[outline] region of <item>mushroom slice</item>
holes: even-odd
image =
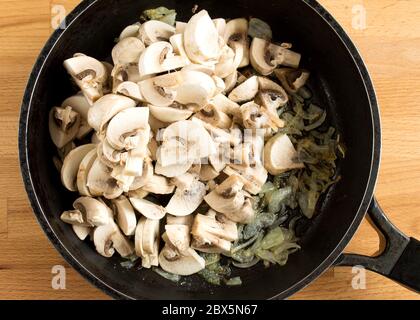
[[[175,249],[171,249],[169,246],[165,246],[162,250],[159,255],[159,264],[163,270],[170,273],[185,276],[191,275],[197,273],[205,268],[205,261],[194,249],[190,248],[186,251],[188,255],[181,255],[177,253]]]
[[[188,65],[182,68],[183,71],[196,71],[204,73],[210,76],[213,76],[215,71],[215,66],[213,65],[204,65],[191,63],[191,64]]]
[[[258,163],[252,166],[241,165],[231,164],[226,167],[223,172],[230,176],[233,175],[238,175],[241,179],[244,184],[244,189],[250,193],[255,195],[260,192],[262,187],[267,180],[268,176],[267,170],[260,164]]]
[[[225,84],[225,88],[223,92],[224,94],[228,94],[236,85],[238,77],[238,73],[235,69],[235,71],[228,75],[224,80]]]
[[[131,194],[129,198],[131,203],[136,210],[149,219],[158,220],[162,219],[165,216],[166,212],[165,208],[152,202],[148,200],[137,197],[133,194]]]
[[[74,139],[78,133],[80,125],[80,115],[76,112],[69,106],[64,108],[60,107],[55,107],[50,110],[49,117],[49,130],[51,138],[53,142],[57,148],[62,148]]]
[[[191,162],[187,162],[183,164],[176,164],[167,166],[163,166],[158,162],[156,163],[155,168],[155,173],[170,178],[176,177],[180,176],[184,174],[190,169],[192,165],[192,160]]]
[[[153,167],[152,160],[149,158],[145,158],[143,162],[142,176],[135,177],[130,187],[129,186],[129,190],[136,190],[142,187],[143,187],[152,179],[153,175]]]
[[[94,105],[89,109],[88,114],[88,124],[98,132],[103,131],[103,129],[114,116],[121,111],[130,108],[134,108],[136,105],[135,101],[129,98],[119,95],[113,94],[109,94],[104,96],[94,103]]]
[[[232,123],[232,121],[230,117],[225,113],[218,108],[216,104],[209,103],[194,116],[216,127],[223,129],[227,129],[231,127]]]
[[[86,221],[86,218],[82,212],[76,209],[77,210],[67,210],[62,213],[60,217],[60,219],[64,222],[68,224],[88,227],[92,226],[91,224]]]
[[[145,49],[145,45],[143,43],[139,38],[135,37],[128,37],[121,40],[116,44],[112,50],[112,58],[114,65],[123,65],[133,63],[138,63],[140,55]]]
[[[145,99],[142,94],[141,91],[140,87],[137,83],[129,81],[127,81],[120,83],[115,89],[115,93],[123,95],[134,100],[138,102],[141,101],[145,101]]]
[[[180,85],[182,81],[182,75],[178,72],[173,72],[175,73],[166,74],[152,78],[141,81],[139,84],[142,94],[146,101],[155,106],[162,106],[162,107],[171,105],[174,101],[176,96],[176,88]]]
[[[167,224],[165,227],[166,235],[171,245],[177,249],[180,254],[184,255],[188,255],[188,250],[190,247],[190,229],[188,225],[182,224]]]
[[[147,221],[147,218],[143,217],[141,217],[138,221],[135,231],[134,242],[135,240],[135,251],[136,255],[140,257],[144,257],[145,255],[143,249],[143,234],[145,222]]]
[[[217,89],[214,81],[212,77],[205,73],[197,71],[181,70],[182,80],[181,84],[177,87],[175,101],[176,101],[184,105],[194,104],[200,107],[204,106],[208,101],[211,98],[215,95]]]
[[[63,184],[68,190],[73,191],[77,191],[77,176],[80,164],[86,155],[97,146],[93,144],[87,144],[78,147],[74,149],[68,154],[64,160],[63,165],[61,171],[61,180]]]
[[[240,108],[239,104],[233,101],[227,97],[223,94],[218,94],[211,99],[210,103],[214,104],[217,108],[219,110],[233,117],[237,117],[240,112]]]
[[[220,172],[215,169],[212,165],[208,164],[202,164],[201,167],[199,175],[199,180],[205,182],[212,180],[219,176]]]
[[[176,54],[180,56],[184,57],[188,59],[188,57],[184,47],[183,34],[174,34],[174,35],[170,37],[169,41],[172,46],[175,53]]]
[[[175,107],[179,104],[176,104],[175,102],[174,106],[162,107],[155,106],[151,105],[148,106],[151,114],[157,119],[164,122],[169,123],[188,119],[193,113],[193,112],[187,109],[179,109]]]
[[[110,215],[108,209],[109,209],[106,205],[95,199],[90,197],[80,197],[74,201],[73,204],[74,209],[80,211],[85,218],[87,223],[91,226],[100,226],[104,225],[109,224],[111,220]]]
[[[120,188],[117,182],[111,175],[110,169],[97,158],[94,162],[91,168],[88,173],[87,182],[87,186],[92,196],[103,196],[109,199],[118,198],[122,193],[124,189]]]
[[[215,66],[215,75],[216,75],[222,78],[225,78],[236,70],[238,66],[238,63],[235,64],[235,53],[233,49],[226,45],[221,49],[221,54],[220,58]]]
[[[245,199],[244,193],[242,191],[244,184],[238,176],[233,175],[228,177],[225,181],[204,197],[204,199],[209,205],[213,209],[224,214],[226,213],[228,214],[237,211],[241,209],[244,203]]]
[[[84,241],[87,237],[92,231],[92,228],[84,226],[76,225],[72,225],[72,228],[77,237],[81,240]]]
[[[231,91],[228,97],[231,100],[235,102],[239,103],[252,100],[256,95],[258,92],[259,87],[258,78],[257,76],[252,76],[244,82],[242,83]]]
[[[106,137],[111,146],[118,150],[125,149],[129,150],[134,148],[141,143],[148,145],[150,128],[148,124],[149,108],[145,107],[140,107],[136,108],[132,108],[126,109],[120,112],[110,121],[106,131]],[[142,138],[147,141],[139,141]],[[143,136],[138,134],[143,132]]]
[[[169,225],[185,225],[191,228],[194,218],[194,216],[193,215],[181,216],[175,216],[168,214],[167,213],[166,220],[166,224]]]
[[[175,186],[170,183],[168,179],[160,175],[153,175],[147,182],[142,189],[145,191],[156,194],[170,194],[174,192]]]
[[[272,73],[276,68],[279,65],[289,66],[295,68],[299,66],[301,55],[297,53],[287,49],[283,47],[272,44],[266,40],[258,38],[253,38],[251,45],[250,52],[250,60],[252,65],[257,71],[263,75],[268,75]]]
[[[110,223],[115,226],[116,231],[111,235],[111,240],[116,251],[123,257],[128,257],[132,255],[135,252],[133,244],[124,236],[114,222]]]
[[[242,125],[247,129],[253,129],[272,128],[273,130],[279,128],[276,124],[272,122],[271,118],[267,111],[263,109],[257,104],[253,101],[251,101],[242,105],[240,109],[241,115]],[[283,122],[277,124],[283,124]]]
[[[277,175],[284,172],[289,170],[294,169],[304,168],[304,164],[300,162],[296,162],[298,157],[298,155],[289,137],[285,134],[277,134],[268,141],[264,148],[264,165],[268,172],[273,175]]]
[[[87,177],[90,170],[93,164],[97,157],[97,154],[96,147],[88,152],[80,163],[77,173],[76,180],[77,189],[81,195],[86,196],[91,196],[90,192],[87,186]]]
[[[73,78],[82,91],[89,103],[92,104],[102,96],[103,96],[103,88],[108,78],[108,74],[104,64],[97,60],[91,57],[83,55],[79,55],[72,58],[68,59],[64,61],[64,66],[68,72]]]
[[[177,152],[183,152],[183,150],[187,150],[187,159],[195,161],[194,160],[207,157],[212,154],[216,153],[215,145],[210,135],[200,123],[195,122],[188,120],[179,121],[172,124],[166,128],[163,134],[163,139],[161,148],[169,143],[178,142],[178,144],[173,144]],[[175,164],[162,153],[160,158],[160,160],[158,155],[158,160],[163,166]],[[182,159],[175,162],[179,164],[184,162],[182,155],[177,157]]]
[[[77,112],[80,116],[80,126],[78,132],[76,136],[77,139],[81,139],[87,135],[92,129],[87,122],[87,117],[88,111],[91,106],[82,93],[77,94],[72,96],[64,100],[61,106],[64,108],[71,107],[73,111]]]
[[[175,216],[185,216],[190,214],[196,210],[203,200],[206,192],[206,188],[204,184],[196,179],[186,188],[177,188],[174,195],[172,197],[166,207],[167,212]]]
[[[214,64],[218,59],[220,55],[220,48],[218,31],[206,10],[202,10],[193,16],[192,16],[185,28],[184,35],[184,46],[190,60],[199,64]]]
[[[221,216],[214,213],[205,215],[200,214],[196,214],[192,228],[191,233],[196,241],[197,241],[202,245],[206,244],[212,246],[216,246],[224,252],[229,252],[231,248],[231,242],[238,239],[238,232],[237,227],[235,223],[226,219]]]
[[[238,67],[244,67],[249,65],[249,51],[248,28],[248,20],[244,18],[236,18],[238,19],[233,19],[229,21],[226,25],[224,33],[224,40],[232,49],[236,49],[236,52],[239,48],[242,50],[243,54]]]
[[[169,42],[160,41],[152,44],[145,49],[140,56],[138,64],[140,77],[142,77],[159,73],[172,70],[183,67],[189,63],[188,58],[182,56],[178,56],[173,54],[173,48]]]
[[[117,216],[117,223],[122,232],[127,236],[135,235],[134,234],[137,223],[136,215],[130,202],[125,196],[120,196],[119,198],[112,200],[112,203]]]
[[[159,230],[160,222],[159,220],[147,219],[144,225],[142,236],[142,247],[144,254],[149,255],[154,253],[154,245],[156,241],[158,241],[160,234]]]
[[[158,42],[167,41],[175,32],[175,28],[166,23],[156,20],[149,20],[142,24],[139,29],[139,37],[143,43],[147,46],[149,46],[154,43]]]
[[[296,70],[291,68],[281,68],[274,71],[276,77],[280,80],[283,87],[291,94],[297,93],[298,90],[305,85],[310,75],[309,71],[301,69]]]
[[[117,226],[113,223],[109,223],[109,224],[97,227],[93,233],[93,241],[95,245],[97,252],[103,256],[108,258],[114,255],[114,251],[112,237],[118,230]]]
[[[119,37],[119,41],[129,37],[137,37],[139,34],[140,23],[137,23],[130,25],[125,28],[124,28]]]
[[[175,26],[175,34],[183,34],[185,30],[185,28],[187,24],[186,22],[176,21]]]

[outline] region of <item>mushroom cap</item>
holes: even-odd
[[[97,157],[97,154],[96,147],[88,152],[80,163],[77,173],[77,174],[76,180],[77,188],[80,194],[86,196],[91,196],[90,192],[87,186],[87,180],[88,174],[93,164]]]
[[[117,183],[117,182],[111,175],[110,169],[97,158],[94,162],[91,168],[88,173],[87,182],[87,186],[92,196],[103,196],[110,199],[116,198],[120,196],[123,191]]]
[[[135,235],[134,234],[137,223],[136,215],[130,202],[126,197],[122,195],[119,198],[112,200],[116,213],[117,219],[117,223],[122,232],[127,236]]]
[[[64,108],[69,106],[76,112],[84,119],[87,120],[87,118],[88,112],[91,107],[91,106],[85,97],[81,92],[80,92],[75,95],[69,97],[62,102],[61,106]]]
[[[164,40],[168,40],[175,32],[175,28],[166,23],[156,20],[149,20],[142,24],[139,29],[139,37],[143,43],[147,46],[149,46],[154,43],[160,41]]]
[[[184,46],[183,34],[179,33],[181,34],[174,34],[174,35],[170,37],[169,41],[173,48],[175,54],[179,55],[188,59],[187,53],[186,52]]]
[[[93,226],[100,226],[109,224],[113,220],[110,216],[109,209],[105,204],[93,198],[84,196],[80,197],[73,202],[73,207],[81,212],[86,218],[86,222]]]
[[[222,93],[227,94],[231,92],[236,85],[238,78],[238,73],[236,70],[233,72],[225,78],[224,79],[225,85],[225,89]]]
[[[226,43],[233,48],[234,48],[236,44],[239,44],[243,51],[243,55],[239,65],[240,68],[247,66],[249,63],[249,52],[248,29],[248,20],[244,18],[236,18],[238,19],[233,19],[226,23],[226,25],[223,36]]]
[[[98,253],[105,257],[110,257],[114,254],[115,250],[114,251],[112,237],[118,230],[117,226],[113,223],[108,223],[110,224],[103,225],[96,228],[93,233],[93,240],[96,249]]]
[[[163,41],[159,41],[154,43],[150,45],[141,53],[138,64],[139,72],[140,76],[143,77],[148,75],[152,75],[163,72],[172,70],[183,67],[189,63],[188,57],[181,56],[177,56],[173,54],[173,48],[171,44],[167,42]]]
[[[271,74],[275,70],[276,66],[267,59],[270,55],[268,52],[270,43],[266,40],[258,38],[253,38],[250,49],[250,60],[253,67],[256,70],[261,74],[265,76]]]
[[[82,241],[86,239],[88,235],[92,232],[92,228],[84,226],[76,225],[72,225],[72,228],[77,237]]]
[[[177,224],[169,224],[165,226],[165,229],[167,237],[167,238],[172,246],[176,248],[181,254],[188,254],[188,250],[190,247],[190,229],[187,225],[181,224],[175,225]]]
[[[204,197],[204,199],[212,209],[216,211],[224,214],[228,214],[236,211],[242,208],[245,200],[244,194],[242,191],[244,184],[238,176],[233,175],[228,177],[225,181]]]
[[[119,95],[113,94],[109,94],[104,96],[95,102],[93,106],[89,109],[88,114],[88,124],[98,132],[102,131],[103,127],[119,112],[128,108],[134,108],[136,105],[135,101],[127,97]]]
[[[53,142],[57,148],[62,148],[74,139],[78,133],[80,126],[80,115],[72,110],[73,109],[69,106],[65,108],[56,107],[51,109],[49,113],[49,130],[51,138]]]
[[[139,38],[135,37],[126,37],[128,38],[121,39],[113,48],[111,53],[114,65],[123,65],[133,63],[138,63],[141,53],[145,50],[145,46]]]
[[[190,214],[196,210],[202,202],[206,192],[206,188],[204,184],[198,180],[194,180],[194,182],[186,189],[182,189],[178,187],[166,207],[166,211],[171,214],[175,216],[185,216]]]
[[[142,94],[141,91],[140,87],[137,83],[130,81],[125,81],[118,84],[118,86],[113,90],[118,94],[123,95],[138,102],[141,101],[145,101],[145,99]]]
[[[231,127],[232,123],[232,119],[225,113],[218,108],[216,104],[210,103],[209,103],[200,110],[200,111],[196,113],[194,117],[196,117],[216,127],[223,129],[228,129]]]
[[[134,195],[130,195],[129,199],[134,208],[144,216],[149,219],[155,220],[159,220],[163,218],[165,216],[166,212],[165,208],[150,201],[136,196]]]
[[[162,75],[144,80],[139,83],[140,88],[142,94],[146,101],[155,106],[161,106],[163,107],[171,105],[174,101],[176,96],[176,89],[182,81],[182,77],[180,72],[171,73]]]
[[[187,250],[188,256],[179,256],[174,259],[167,259],[165,256],[165,247],[159,255],[159,264],[163,270],[170,273],[185,276],[191,275],[200,271],[205,268],[205,260],[199,255],[197,253],[194,249],[190,248]]]
[[[204,106],[208,101],[211,98],[216,94],[216,85],[212,77],[205,73],[199,71],[183,70],[181,71],[182,81],[176,89],[176,93],[175,100],[179,103],[185,105],[194,104],[200,107]]]
[[[162,107],[150,105],[148,105],[151,114],[157,119],[164,122],[168,123],[172,123],[177,121],[184,120],[188,119],[193,113],[193,112],[187,109],[179,109],[175,107],[170,106],[166,107]]]
[[[61,214],[60,219],[64,222],[72,225],[87,226],[91,226],[91,224],[86,221],[86,217],[85,216],[81,211],[76,209],[77,210],[69,210],[65,211]]]
[[[221,54],[219,59],[216,65],[215,66],[215,75],[216,75],[222,78],[226,78],[229,74],[233,73],[237,68],[238,64],[235,65],[234,61],[235,59],[235,54],[234,50],[227,45],[225,45],[221,50]]]
[[[169,180],[163,176],[159,175],[152,175],[145,185],[141,188],[145,191],[156,194],[170,194],[174,192],[175,186],[169,182]]]
[[[140,141],[141,143],[147,145],[149,141],[150,128],[148,124],[149,111],[149,107],[139,107],[135,108],[130,108],[120,111],[109,123],[106,132],[106,137],[111,146],[118,150],[124,149],[130,149],[137,146],[139,141],[134,138],[134,140],[131,139],[132,136],[136,136],[139,138],[147,139],[147,141]],[[143,136],[139,136],[138,133],[143,133]]]
[[[298,155],[289,137],[285,134],[277,134],[269,140],[266,144],[264,148],[264,165],[268,172],[273,175],[277,175],[288,170],[295,169],[304,168],[304,164],[300,162],[295,162],[294,159],[297,159]]]
[[[124,28],[119,37],[119,41],[120,41],[125,38],[132,37],[137,37],[139,34],[140,23],[137,23],[130,25],[125,28]]]
[[[184,46],[190,60],[196,63],[203,64],[210,61],[214,62],[219,58],[220,52],[219,36],[218,31],[206,10],[202,10],[191,17],[184,30]]]
[[[258,92],[259,86],[258,77],[256,76],[252,76],[244,82],[242,83],[231,91],[228,97],[231,100],[235,102],[239,103],[252,100],[256,95]]]
[[[74,149],[68,154],[64,160],[63,165],[61,171],[61,179],[63,184],[68,190],[73,191],[77,191],[77,176],[79,169],[80,164],[86,155],[91,151],[95,149],[96,145],[92,144],[85,144],[87,145],[82,145]]]

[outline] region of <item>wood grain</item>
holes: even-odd
[[[39,227],[30,208],[22,183],[18,164],[17,141],[17,130],[20,104],[27,79],[37,55],[51,32],[51,5],[56,4],[63,5],[68,12],[77,4],[77,0],[31,1],[0,0],[1,7],[0,16],[0,103],[0,209],[0,299],[110,299],[93,287],[69,266],[55,250]],[[409,235],[420,238],[420,137],[419,133],[420,113],[419,101],[420,97],[420,1],[416,0],[321,0],[322,4],[333,14],[350,35],[360,50],[369,68],[376,88],[381,109],[383,132],[383,150],[381,167],[376,194],[383,208],[398,227]],[[292,297],[292,299],[420,299],[418,295],[381,276],[368,272],[365,290],[354,290],[351,285],[353,275],[350,268],[335,268],[329,270],[312,284]],[[378,249],[378,236],[364,221],[346,251],[371,254]],[[53,290],[51,286],[52,275],[51,270],[54,265],[64,265],[67,272],[66,290]],[[367,14],[367,24],[365,30],[357,30],[352,27],[354,5],[363,5]]]

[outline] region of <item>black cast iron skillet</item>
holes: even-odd
[[[365,66],[356,49],[341,27],[315,0],[298,0],[256,1],[249,0],[203,1],[89,0],[83,2],[68,16],[65,29],[58,29],[49,39],[35,65],[26,90],[21,111],[19,139],[19,148],[22,173],[29,198],[40,224],[57,249],[74,268],[95,285],[115,298],[152,299],[256,299],[285,298],[307,285],[332,265],[361,265],[393,279],[415,290],[420,291],[420,246],[418,241],[408,238],[391,225],[372,197],[379,167],[381,135],[378,107],[373,87]],[[75,92],[62,65],[63,60],[79,51],[100,59],[106,59],[114,45],[114,39],[125,26],[136,21],[143,10],[163,5],[179,12],[178,19],[185,21],[191,16],[191,8],[197,3],[213,17],[229,18],[255,16],[264,20],[272,26],[276,41],[293,42],[295,50],[303,54],[305,67],[312,71],[312,89],[319,93],[317,99],[328,108],[332,123],[339,129],[348,148],[347,157],[340,163],[341,181],[331,189],[320,206],[316,218],[305,226],[306,231],[301,240],[302,250],[292,255],[286,266],[266,269],[260,266],[239,272],[244,284],[238,287],[212,287],[195,276],[184,285],[178,286],[148,270],[134,271],[122,268],[117,257],[106,259],[100,256],[89,243],[78,240],[69,227],[60,221],[59,214],[70,207],[75,195],[65,191],[51,161],[54,151],[48,132],[48,110]],[[388,240],[385,250],[380,256],[373,258],[354,255],[343,255],[342,251],[354,234],[367,211]]]

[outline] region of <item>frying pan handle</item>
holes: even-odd
[[[376,272],[400,283],[408,288],[420,293],[420,241],[413,238],[409,238],[394,226],[389,220],[378,204],[377,200],[373,197],[368,212],[371,221],[377,229],[381,232],[385,239],[384,248],[379,255],[372,257],[355,254],[343,254],[333,263],[337,266],[354,266],[359,265],[364,267],[369,270]]]

